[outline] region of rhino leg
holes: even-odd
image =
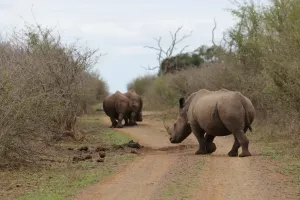
[[[232,147],[232,148],[228,154],[228,156],[233,157],[239,156],[238,155],[238,150],[240,146],[240,144],[236,136],[234,136],[234,143]]]
[[[206,146],[206,142],[204,138],[205,131],[198,125],[196,124],[191,124],[191,128],[193,133],[197,139],[199,144],[199,148],[195,153],[196,155],[201,154],[207,154]]]
[[[118,124],[117,122],[116,128],[123,128],[122,122],[124,117],[124,114],[123,113],[119,113],[118,120]]]
[[[216,146],[214,142],[213,144],[213,141],[215,137],[216,136],[211,135],[206,133],[204,139],[206,142],[206,150],[208,154],[212,153],[216,151]]]
[[[129,123],[129,125],[133,125],[131,126],[137,125],[135,118],[136,120],[136,113],[135,112],[131,112]]]
[[[245,135],[244,131],[242,130],[235,132],[234,136],[236,137],[238,141],[242,148],[242,153],[238,156],[241,157],[246,157],[251,156],[251,152],[250,154],[248,147],[249,146],[249,142],[248,138]]]
[[[115,128],[117,124],[117,121],[112,117],[110,117],[110,118],[112,125],[111,124],[110,128]]]
[[[125,123],[124,126],[129,126],[129,124],[128,119],[129,121],[128,117],[125,117],[124,119]]]

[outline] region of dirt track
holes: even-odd
[[[297,199],[297,193],[299,189],[290,185],[287,181],[288,178],[274,171],[274,163],[270,161],[265,157],[261,156],[252,143],[250,143],[250,150],[253,156],[252,157],[242,158],[237,157],[233,158],[227,156],[228,151],[230,150],[233,143],[233,137],[216,137],[215,142],[218,149],[211,155],[203,156],[194,154],[197,148],[197,141],[192,133],[182,144],[178,145],[170,144],[166,134],[160,121],[151,120],[146,117],[143,122],[139,126],[127,128],[118,129],[146,147],[141,156],[133,162],[124,167],[120,172],[101,183],[91,186],[79,194],[75,199],[82,200],[86,199],[109,200],[113,200],[117,199],[128,200],[192,199],[199,200],[241,200],[268,200]],[[104,117],[105,121],[110,122]]]

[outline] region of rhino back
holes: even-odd
[[[198,125],[207,132],[211,132],[215,135],[228,135],[231,131],[244,127],[244,109],[238,96],[235,92],[223,90],[218,91],[206,92],[205,94],[197,96],[196,97],[189,110],[189,121],[200,124]]]

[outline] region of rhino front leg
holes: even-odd
[[[241,131],[237,131],[234,135],[237,139],[242,148],[242,153],[238,156],[241,157],[246,157],[251,156],[251,152],[250,154],[248,147],[249,145],[249,141],[247,137],[246,137],[244,132],[242,131],[244,130],[239,130]]]
[[[197,139],[199,144],[199,148],[195,153],[196,155],[201,154],[207,154],[206,148],[206,144],[204,136],[205,132],[199,125],[195,124],[191,124],[191,128],[193,133]]]
[[[132,112],[130,116],[130,118],[129,125],[133,125],[131,126],[137,125],[135,118],[136,120],[136,113],[134,112]]]
[[[234,143],[232,147],[232,148],[228,154],[228,156],[233,157],[239,156],[238,155],[238,150],[240,146],[240,144],[236,136],[234,136]]]
[[[213,144],[213,141],[215,137],[216,136],[211,135],[207,133],[206,132],[204,139],[206,142],[206,149],[207,153],[210,153],[208,154],[215,152],[216,150],[216,146],[214,142]]]

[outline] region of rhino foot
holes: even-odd
[[[230,151],[228,154],[228,156],[233,157],[237,157],[238,155],[238,151]]]
[[[206,145],[206,149],[208,154],[212,153],[216,151],[216,147],[215,143],[207,143]]]
[[[207,154],[207,152],[206,151],[202,149],[198,149],[195,153],[195,155],[200,155]]]
[[[115,127],[118,128],[123,128],[123,125],[121,124],[119,124]]]
[[[134,126],[138,124],[135,122],[130,122],[129,124],[130,126]]]
[[[251,156],[251,153],[249,152],[243,152],[238,156],[241,157],[246,157]]]

